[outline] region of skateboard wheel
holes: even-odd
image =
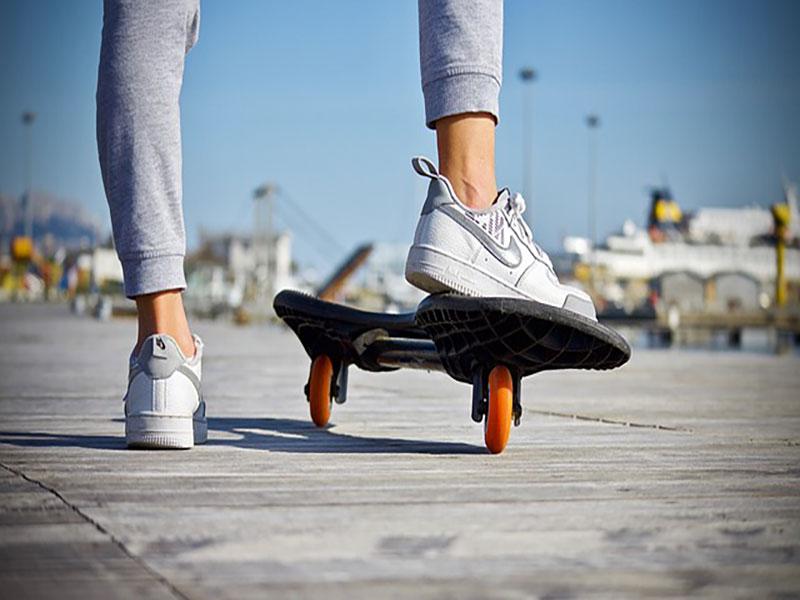
[[[495,366],[488,376],[488,408],[484,423],[485,444],[491,453],[497,454],[503,451],[508,441],[513,417],[513,379],[509,369],[503,366]]]
[[[312,363],[308,387],[308,399],[310,407],[310,412],[312,420],[318,427],[324,427],[328,422],[330,417],[332,400],[331,395],[331,385],[333,369],[331,360],[328,356],[323,354],[316,357]]]

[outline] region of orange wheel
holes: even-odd
[[[319,427],[324,427],[329,421],[331,410],[331,383],[333,368],[332,363],[329,357],[325,355],[320,355],[314,359],[311,369],[308,388],[308,398],[310,406],[310,412],[313,422]]]
[[[505,366],[497,366],[489,373],[488,384],[488,412],[485,418],[484,426],[485,434],[485,443],[490,452],[494,454],[501,453],[506,446],[509,437],[513,415],[513,380],[510,372]]]

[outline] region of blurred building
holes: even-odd
[[[252,301],[264,306],[271,305],[271,297],[279,290],[294,286],[292,255],[292,238],[289,232],[280,232],[267,239],[259,239],[255,243],[252,236],[227,233],[220,234],[201,232],[199,248],[187,258],[188,287],[186,294],[189,304],[201,311],[219,312],[228,308],[236,308],[247,302]]]
[[[89,255],[91,258],[91,271],[92,279],[98,287],[105,287],[111,285],[117,285],[121,286],[123,282],[123,272],[121,263],[114,248],[102,247],[98,247],[93,249]]]

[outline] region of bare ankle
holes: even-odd
[[[457,196],[467,206],[474,209],[484,209],[491,205],[496,197],[497,192],[494,161],[495,121],[493,116],[487,113],[468,113],[442,118],[436,122],[437,142],[440,172],[450,181]]]
[[[481,210],[489,207],[494,201],[497,195],[497,191],[496,186],[493,180],[487,177],[471,177],[457,173],[453,174],[448,174],[443,168],[442,173],[451,183],[453,190],[460,201],[468,207],[474,210]]]
[[[151,294],[136,297],[138,321],[138,339],[136,347],[137,351],[143,341],[151,335],[159,333],[173,337],[181,350],[188,358],[195,355],[195,345],[182,302],[181,290],[168,290]]]

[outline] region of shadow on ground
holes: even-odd
[[[483,454],[487,452],[482,446],[460,443],[423,440],[411,440],[383,437],[361,437],[335,432],[335,426],[319,428],[304,420],[280,418],[245,418],[208,418],[210,437],[205,446],[226,446],[289,453],[444,454]],[[23,447],[75,447],[102,450],[126,450],[124,436],[63,434],[46,432],[0,431],[0,443]],[[221,432],[229,435],[217,436],[213,432]]]
[[[208,445],[229,445],[250,448],[262,448],[278,452],[385,453],[454,454],[482,454],[487,452],[483,447],[464,443],[423,440],[411,440],[383,437],[361,437],[335,432],[335,426],[319,428],[304,420],[273,418],[209,418],[209,430],[225,432],[240,436],[235,439],[225,439],[213,438],[209,440]]]

